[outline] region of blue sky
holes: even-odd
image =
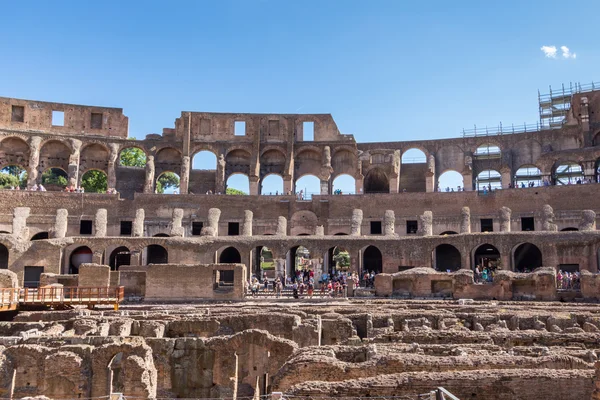
[[[319,1],[224,0],[212,2],[107,1],[6,2],[0,17],[5,39],[0,42],[0,96],[121,107],[130,118],[130,134],[142,139],[147,133],[160,133],[163,127],[171,127],[182,110],[236,112],[303,113],[332,113],[342,133],[353,133],[358,141],[387,141],[452,137],[458,136],[462,128],[538,121],[537,90],[574,81],[585,83],[600,79],[597,70],[600,60],[596,26],[584,17],[600,13],[600,2],[586,2],[584,7],[572,9],[563,1],[444,2],[366,1],[339,0]],[[548,58],[541,50],[542,45],[558,47],[556,58]],[[577,58],[564,58],[559,46],[567,46]]]

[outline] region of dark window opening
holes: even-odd
[[[480,220],[481,226],[481,232],[493,232],[493,219],[482,219]]]
[[[371,221],[370,224],[370,233],[374,235],[377,234],[382,234],[382,225],[381,221]]]
[[[237,222],[229,222],[228,225],[228,235],[230,236],[234,236],[239,235],[239,225],[241,225]]]
[[[102,129],[103,121],[103,117],[102,113],[91,113],[91,128],[94,129]]]
[[[131,235],[132,233],[132,221],[121,221],[120,224],[120,234],[123,235]]]
[[[44,266],[24,266],[24,287],[29,288],[35,288],[39,287],[40,279],[41,275],[44,270]]]
[[[11,120],[13,122],[24,122],[24,106],[17,106],[13,105],[12,107]]]
[[[93,222],[90,220],[81,220],[80,223],[80,234],[83,235],[90,235],[92,234],[92,230]]]
[[[201,233],[203,226],[203,222],[192,222],[192,235],[195,236],[199,236]]]
[[[409,234],[416,234],[418,230],[418,221],[414,220],[407,220],[406,223],[406,233]]]
[[[521,230],[524,231],[534,231],[534,217],[522,217],[521,220]]]

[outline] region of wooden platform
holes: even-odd
[[[91,306],[103,304],[106,305],[118,305],[124,298],[124,287],[120,286],[115,288],[99,287],[53,287],[32,288],[10,288],[0,289],[0,311],[9,311],[18,309],[21,306],[69,306],[80,305]]]

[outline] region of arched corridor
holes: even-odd
[[[130,265],[131,255],[129,250],[126,246],[121,246],[112,251],[109,258],[109,264],[112,271],[118,271],[120,266],[125,265]]]
[[[153,264],[168,264],[168,251],[163,246],[155,244],[151,245],[147,246],[144,252],[145,254],[145,259],[143,263],[144,265]]]
[[[461,267],[461,255],[459,250],[455,247],[449,244],[441,244],[435,248],[433,256],[434,257],[433,261],[434,269],[441,272],[453,272],[459,270]]]
[[[514,259],[513,267],[515,272],[531,272],[537,268],[541,267],[543,265],[542,260],[542,254],[538,247],[533,244],[529,243],[523,243],[515,248],[513,257]]]
[[[9,253],[8,248],[2,244],[0,244],[0,269],[8,269]]]
[[[381,273],[383,270],[383,265],[382,254],[380,250],[376,247],[371,245],[366,248],[363,252],[363,261],[362,272],[363,274],[368,271],[370,272]]]
[[[91,249],[87,246],[79,247],[72,252],[69,259],[69,274],[78,274],[80,265],[84,263],[91,263],[93,258],[93,254]]]
[[[218,262],[221,263],[229,264],[236,263],[240,263],[242,262],[240,253],[239,252],[236,248],[232,247],[228,247],[221,252],[219,256]]]

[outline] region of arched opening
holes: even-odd
[[[476,186],[478,191],[483,191],[483,192],[496,190],[502,188],[501,175],[498,171],[494,170],[484,170],[477,175],[476,182]]]
[[[82,246],[77,248],[71,253],[69,261],[69,274],[78,274],[79,268],[81,264],[86,263],[92,263],[93,254],[92,250],[86,246]]]
[[[297,195],[300,200],[310,200],[313,195],[320,195],[320,179],[313,175],[304,175],[297,180],[295,186]]]
[[[325,264],[326,270],[330,276],[332,276],[339,272],[348,272],[351,266],[351,261],[350,254],[348,250],[340,246],[336,246],[329,249],[327,253],[327,257],[325,259]]]
[[[403,164],[420,163],[425,163],[426,161],[426,157],[425,153],[421,150],[416,148],[412,148],[407,150],[402,153],[401,163]]]
[[[356,182],[355,178],[350,175],[346,174],[342,174],[337,176],[336,176],[332,183],[332,194],[336,195],[351,194],[356,194]]]
[[[382,272],[383,268],[383,264],[382,255],[381,251],[376,247],[371,245],[366,248],[363,252],[363,274],[366,272],[373,272],[377,274]]]
[[[168,234],[164,233],[160,233],[153,235],[153,237],[171,237]]]
[[[514,251],[513,257],[513,261],[514,271],[519,272],[531,272],[537,268],[542,267],[542,254],[538,247],[533,244],[529,243],[524,243],[517,246]]]
[[[118,271],[120,266],[125,265],[130,265],[131,258],[131,254],[128,248],[124,246],[121,246],[112,251],[109,258],[109,264],[112,271]]]
[[[119,165],[124,167],[143,168],[145,167],[147,161],[147,157],[145,152],[141,149],[136,147],[129,147],[121,150],[119,154]]]
[[[531,187],[542,186],[542,175],[541,170],[534,165],[526,165],[519,168],[516,172],[514,178],[514,184],[516,188],[522,188]]]
[[[39,163],[40,167],[44,168],[51,167],[58,167],[68,172],[68,166],[71,153],[71,149],[63,142],[56,140],[50,140],[42,145],[40,150]]]
[[[108,366],[109,372],[110,372],[109,377],[110,380],[109,385],[111,394],[123,393],[125,388],[124,381],[122,366],[123,357],[123,353],[119,352],[113,357]]]
[[[42,173],[42,179],[41,181],[44,188],[48,191],[62,191],[68,185],[69,179],[67,172],[61,168],[50,168]]]
[[[443,192],[447,192],[460,191],[464,190],[464,183],[463,175],[458,172],[453,170],[449,170],[441,174],[438,179],[438,191]]]
[[[389,193],[389,181],[387,176],[383,170],[378,168],[374,168],[369,171],[365,177],[364,182],[364,193]]]
[[[495,159],[501,157],[501,149],[496,145],[495,145],[489,143],[479,146],[474,153],[475,158],[480,159]]]
[[[561,162],[555,169],[554,177],[554,181],[555,185],[562,185],[579,184],[583,183],[584,177],[584,173],[582,167],[578,163],[572,162]]]
[[[261,185],[261,195],[284,195],[284,184],[283,179],[280,175],[274,174],[270,174],[262,178]]]
[[[232,175],[227,179],[226,188],[226,194],[231,195],[249,195],[250,191],[249,179],[247,175],[240,173],[236,173]]]
[[[288,267],[289,276],[293,279],[305,281],[309,280],[311,270],[316,277],[319,272],[322,272],[322,267],[321,260],[307,248],[301,245],[291,248],[288,252],[286,258],[286,263]]]
[[[80,156],[80,168],[82,171],[95,170],[106,171],[107,169],[109,154],[108,148],[104,145],[97,143],[93,143],[86,145],[81,149]]]
[[[237,264],[241,263],[241,256],[239,252],[236,248],[232,247],[228,247],[221,252],[219,256],[219,263],[230,264]]]
[[[27,174],[26,170],[22,167],[18,165],[10,165],[3,167],[0,171],[0,188],[9,189],[25,189],[27,186]]]
[[[160,174],[156,180],[155,193],[162,194],[179,194],[180,182],[180,176],[172,171],[167,171]]]
[[[453,231],[445,231],[441,233],[440,236],[453,235],[458,234],[457,232]]]
[[[194,155],[192,161],[192,170],[217,170],[217,158],[215,154],[211,151],[205,150],[201,150]]]
[[[168,253],[167,249],[160,245],[153,244],[146,247],[145,252],[145,265],[154,264],[168,264]]]
[[[8,269],[9,256],[9,252],[7,247],[5,245],[1,244],[0,245],[0,269]]]
[[[496,247],[490,244],[485,243],[479,246],[476,250],[474,254],[474,264],[473,268],[479,265],[480,271],[484,268],[487,268],[488,271],[494,272],[501,267],[501,260],[500,253]]]
[[[86,193],[106,193],[107,189],[107,176],[104,171],[96,170],[90,170],[85,172],[81,178],[81,182],[80,186],[83,187]]]
[[[32,236],[30,240],[33,241],[38,240],[42,240],[49,239],[49,233],[47,232],[40,232]]]
[[[255,249],[254,272],[258,279],[262,279],[262,277],[265,273],[272,278],[274,277],[275,266],[275,262],[272,250],[265,246],[260,246]]]
[[[437,271],[446,272],[452,272],[456,271],[460,269],[462,265],[461,260],[461,255],[459,250],[455,246],[448,244],[441,244],[436,247],[433,253],[434,259],[433,261],[434,267]]]
[[[573,227],[567,227],[560,230],[563,232],[577,231],[580,229]]]

